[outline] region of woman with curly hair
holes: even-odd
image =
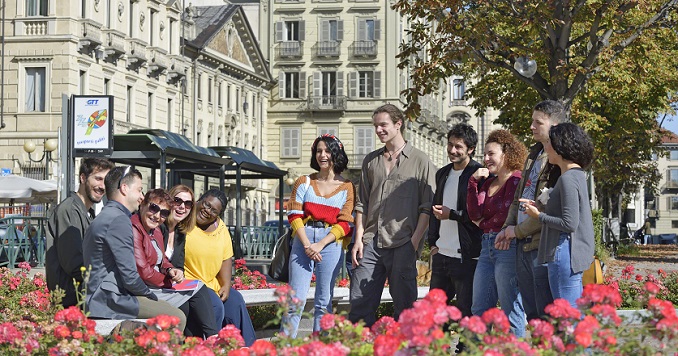
[[[594,258],[594,235],[587,180],[585,171],[592,162],[594,149],[591,140],[581,127],[571,123],[562,123],[549,129],[549,139],[543,147],[547,153],[549,163],[559,166],[562,174],[548,196],[544,212],[539,212],[533,200],[520,199],[525,205],[526,213],[533,218],[538,218],[543,224],[538,252],[539,263],[547,263],[550,289],[554,299],[560,298],[565,299],[574,307],[583,290],[582,279],[583,271],[589,268]]]
[[[317,137],[312,146],[310,167],[319,172],[298,178],[294,185],[288,204],[288,218],[295,237],[293,242],[289,262],[290,279],[289,284],[301,301],[305,302],[314,271],[316,276],[316,284],[314,300],[314,316],[313,331],[320,331],[320,320],[323,315],[332,312],[332,300],[334,284],[339,271],[345,248],[350,240],[351,225],[353,221],[354,197],[354,188],[351,181],[341,176],[348,164],[348,159],[341,142],[336,136],[327,134]],[[296,337],[299,323],[304,305],[285,314],[280,330],[292,337]]]
[[[507,130],[495,130],[489,134],[485,146],[484,160],[485,168],[479,168],[470,179],[468,184],[467,207],[469,216],[483,231],[481,252],[474,275],[472,303],[472,314],[481,316],[486,310],[496,307],[498,301],[509,320],[512,332],[519,337],[524,337],[526,321],[525,315],[517,284],[516,263],[516,244],[513,240],[507,250],[495,249],[495,238],[505,221],[521,176],[521,169],[527,155],[527,148]]]

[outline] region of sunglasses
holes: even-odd
[[[150,213],[155,214],[160,213],[160,217],[166,219],[170,214],[170,210],[168,209],[161,209],[158,205],[154,203],[150,203],[148,208]]]
[[[185,208],[188,209],[192,209],[193,205],[193,202],[190,200],[183,200],[180,198],[175,196],[174,201],[176,207],[183,205],[181,204],[184,204]]]

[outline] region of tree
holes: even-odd
[[[399,0],[394,7],[411,22],[406,41],[401,46],[400,67],[411,67],[411,85],[403,93],[407,102],[406,112],[412,119],[419,115],[418,97],[437,91],[437,83],[454,75],[475,79],[466,92],[473,98],[472,106],[481,114],[490,106],[501,111],[498,122],[517,134],[528,136],[532,108],[539,100],[548,99],[562,101],[574,121],[584,126],[595,141],[597,158],[594,164],[597,193],[604,206],[611,208],[619,203],[619,193],[637,192],[640,184],[656,184],[658,177],[655,164],[648,160],[662,133],[655,120],[656,112],[671,111],[668,94],[678,91],[678,79],[675,72],[678,67],[677,35],[673,29],[678,0],[609,0],[587,1],[548,0],[544,1],[512,0],[477,1],[439,0]],[[533,59],[537,65],[537,73],[524,75],[525,63]]]

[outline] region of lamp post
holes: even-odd
[[[46,139],[43,144],[44,148],[42,157],[36,160],[31,157],[31,153],[35,152],[36,144],[32,141],[26,141],[23,146],[23,150],[28,153],[29,160],[33,162],[39,163],[45,160],[45,165],[44,178],[45,180],[49,179],[49,164],[52,160],[51,153],[58,148],[58,143],[56,139]]]

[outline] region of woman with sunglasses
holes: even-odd
[[[169,194],[163,189],[154,189],[146,193],[137,213],[133,214],[131,218],[134,238],[134,254],[138,272],[142,279],[160,300],[164,300],[173,306],[178,307],[186,315],[187,325],[184,332],[188,336],[208,337],[218,333],[209,291],[202,283],[198,283],[197,287],[186,291],[172,290],[174,283],[181,283],[184,279],[184,274],[182,270],[173,266],[165,255],[163,237],[159,227],[170,215],[171,200]]]
[[[210,189],[201,196],[196,205],[196,225],[186,233],[185,260],[184,266],[186,278],[201,280],[216,293],[210,293],[216,316],[222,309],[225,317],[221,326],[232,324],[240,330],[246,346],[251,346],[257,338],[242,295],[231,286],[233,247],[231,237],[227,227],[220,218],[226,206],[226,195],[218,189]]]
[[[339,139],[333,135],[326,134],[316,138],[312,145],[310,167],[318,172],[297,179],[292,190],[288,204],[288,220],[296,237],[293,241],[289,264],[290,286],[304,303],[309,289],[314,271],[317,279],[314,300],[314,316],[313,331],[320,331],[320,320],[324,314],[331,313],[334,284],[339,271],[345,248],[350,240],[350,224],[354,222],[352,214],[354,207],[354,185],[341,175],[348,165],[348,158]],[[283,316],[281,331],[292,337],[296,337],[304,304]]]

